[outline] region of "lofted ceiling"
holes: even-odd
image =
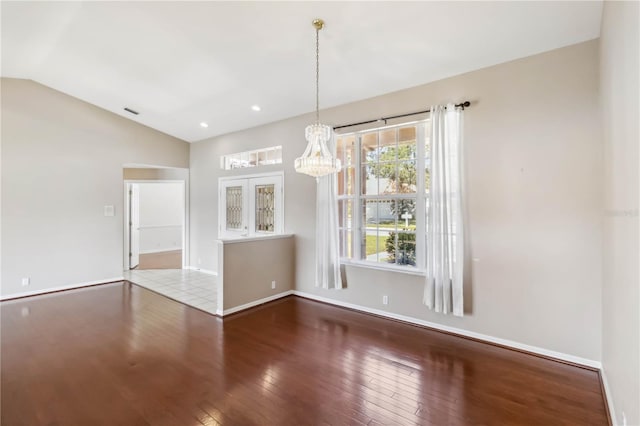
[[[601,1],[473,2],[241,2],[1,2],[2,76],[30,79],[181,139],[192,142],[313,111],[315,107],[315,33],[310,21],[319,16],[327,22],[320,34],[321,108],[334,106],[430,82],[469,71],[599,37],[602,8]],[[125,106],[141,113],[136,116],[124,111]],[[261,112],[250,109],[259,104]]]

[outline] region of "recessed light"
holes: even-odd
[[[261,110],[260,106],[256,105],[253,105],[251,108],[252,110],[257,112],[260,111],[261,111]]]
[[[200,125],[202,128],[207,128],[208,126],[209,125],[205,122],[201,122]]]

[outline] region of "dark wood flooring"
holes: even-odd
[[[502,348],[291,296],[223,320],[128,283],[118,283],[1,303],[1,425],[214,425],[218,424],[301,425],[351,424],[388,425],[607,425],[604,402],[596,372]]]

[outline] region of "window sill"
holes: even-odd
[[[379,264],[371,262],[351,260],[347,259],[340,259],[340,264],[347,266],[353,266],[362,268],[379,270],[387,272],[401,273],[403,274],[421,276],[425,276],[426,272],[422,269],[414,268],[409,269],[405,267],[400,266],[396,266],[392,264],[387,265]]]
[[[227,244],[247,242],[267,240],[273,239],[288,238],[293,237],[293,234],[268,234],[258,235],[254,234],[254,235],[244,237],[224,238],[219,239],[223,244]]]

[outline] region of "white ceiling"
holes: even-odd
[[[602,10],[601,1],[477,2],[60,2],[2,2],[2,76],[31,79],[161,131],[190,142],[314,111],[315,33],[310,21],[318,16],[327,22],[320,34],[321,108],[344,104],[598,37]],[[141,112],[137,117],[123,111],[124,106]],[[253,104],[261,105],[261,113],[250,110]],[[201,120],[210,124],[206,129],[199,127]]]

